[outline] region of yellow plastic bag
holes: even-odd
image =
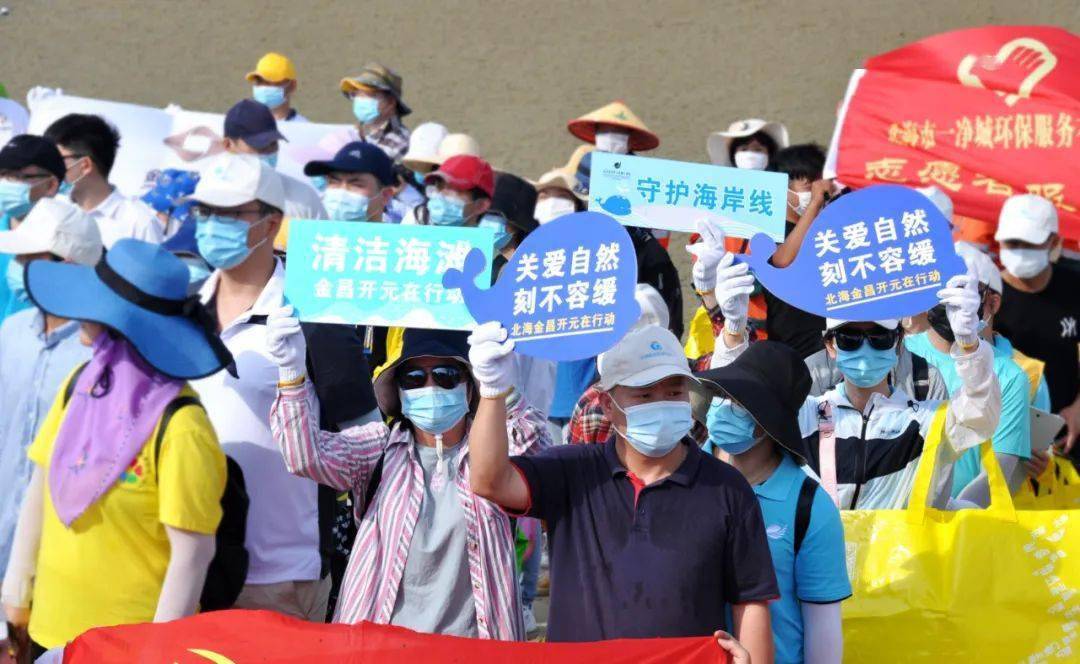
[[[847,562],[854,593],[843,605],[845,662],[1080,662],[1080,511],[1016,510],[989,442],[981,446],[982,464],[989,476],[991,507],[985,510],[942,511],[926,507],[934,464],[945,421],[945,406],[935,416],[918,468],[907,510],[859,510],[842,512],[847,544]]]
[[[1080,509],[1080,475],[1071,461],[1054,453],[1047,468],[1036,481],[1026,480],[1014,498],[1014,503],[1018,509],[1035,510],[1051,510]]]

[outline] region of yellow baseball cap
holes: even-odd
[[[254,82],[259,78],[272,83],[280,83],[284,81],[297,79],[294,66],[290,59],[283,55],[275,52],[270,52],[263,56],[258,62],[254,71],[248,73],[245,78],[250,82]]]

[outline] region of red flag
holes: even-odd
[[[952,197],[957,214],[995,224],[1004,198],[1015,193],[1034,193],[1050,199],[1058,209],[1062,236],[1073,241],[1080,239],[1080,88],[1080,37],[1057,27],[1009,26],[966,29],[935,36],[869,59],[845,107],[836,144],[836,177],[855,188],[880,183],[900,183],[912,186],[936,185]]]
[[[422,634],[403,628],[364,622],[354,625],[308,623],[272,612],[234,610],[208,613],[169,623],[128,625],[93,629],[80,636],[65,649],[64,664],[79,664],[107,662],[134,662],[172,664],[221,664],[327,662],[346,664],[401,662],[407,664],[449,662],[468,664],[509,661],[518,664],[670,664],[728,664],[729,658],[712,637],[656,639],[628,639],[591,643],[516,643]]]

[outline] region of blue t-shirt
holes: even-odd
[[[570,419],[577,402],[584,393],[596,380],[596,357],[585,358],[587,359],[559,362],[557,366],[555,390],[549,414],[550,418]]]
[[[0,323],[11,315],[30,307],[31,303],[25,293],[20,297],[16,297],[8,287],[5,275],[13,256],[9,254],[0,254]],[[10,230],[10,216],[4,213],[0,218],[0,231]]]
[[[798,498],[806,473],[785,453],[781,463],[766,481],[753,487],[761,509],[780,594],[780,598],[769,604],[777,663],[803,663],[803,624],[801,610],[801,602],[825,604],[844,600],[852,594],[846,566],[844,533],[839,511],[822,488],[817,487],[811,509],[810,521],[798,554],[794,551],[795,521]]]
[[[995,452],[1008,454],[1025,459],[1029,458],[1031,441],[1029,403],[1030,385],[1026,372],[1012,359],[1013,350],[1008,341],[996,334],[993,346],[995,371],[1001,388],[1002,408],[999,424],[992,437],[992,445]],[[961,380],[956,369],[956,363],[950,354],[939,351],[932,345],[927,332],[905,337],[905,344],[909,351],[922,357],[939,371],[951,396],[961,387]],[[955,465],[951,494],[954,498],[982,471],[979,451],[977,447],[966,451]]]

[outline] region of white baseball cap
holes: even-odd
[[[963,259],[969,270],[975,274],[979,282],[999,294],[1003,292],[1003,284],[1000,271],[988,254],[969,242],[959,240],[955,245],[956,252]]]
[[[257,200],[283,211],[285,207],[285,196],[282,180],[277,172],[254,155],[243,155],[229,153],[215,158],[203,171],[193,194],[186,199],[211,206],[224,208],[233,207]]]
[[[1043,244],[1051,234],[1058,232],[1058,217],[1056,209],[1048,199],[1032,194],[1020,194],[1009,197],[1004,203],[999,216],[998,225],[994,238],[998,242],[1009,240],[1019,240],[1033,244]]]
[[[17,255],[34,254],[47,252],[55,254],[72,263],[93,266],[101,259],[103,247],[99,230],[95,221],[75,204],[59,198],[43,198],[37,202],[19,226],[14,230],[0,232],[0,253]]]
[[[635,288],[635,298],[641,310],[641,315],[634,327],[639,327],[647,325],[657,325],[663,328],[669,328],[670,314],[667,305],[662,296],[652,285],[644,283],[638,283]]]
[[[890,330],[894,330],[899,327],[900,319],[886,319],[870,321],[855,321],[827,318],[826,321],[826,330],[832,330],[850,323],[871,322],[884,328]]]
[[[954,206],[951,198],[946,193],[936,186],[931,186],[915,188],[917,191],[927,197],[942,214],[950,224],[953,224],[954,210]]]
[[[597,365],[600,378],[598,385],[601,390],[609,390],[618,385],[637,387],[650,385],[671,376],[693,377],[688,361],[678,340],[670,331],[657,325],[647,325],[630,331],[612,348],[598,356]]]

